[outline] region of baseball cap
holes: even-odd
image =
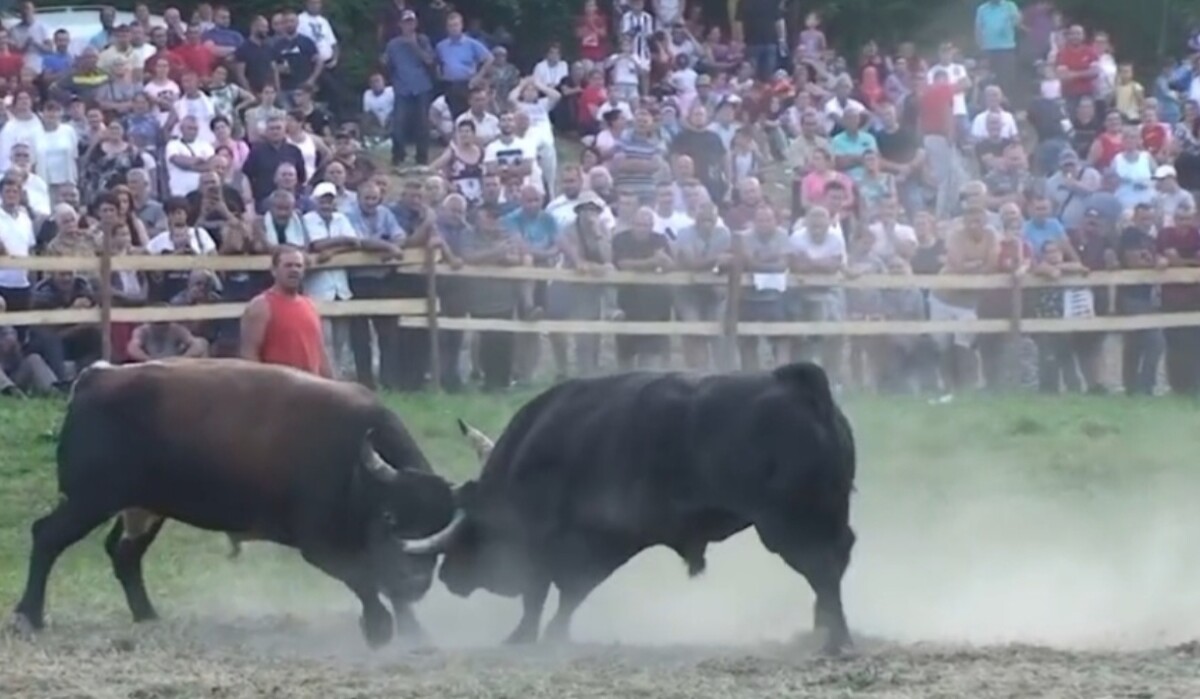
[[[326,196],[337,196],[337,188],[332,182],[320,182],[314,189],[312,195],[313,199],[319,199]]]
[[[586,210],[590,210],[600,212],[603,210],[599,203],[592,199],[586,199],[575,205],[574,210],[576,213],[580,213]]]
[[[418,18],[415,12],[411,10],[404,10],[401,14],[400,21],[414,21]]]
[[[1158,167],[1154,174],[1154,179],[1159,180],[1169,178],[1177,178],[1177,172],[1174,166],[1170,165],[1163,165]]]
[[[1069,163],[1079,163],[1079,156],[1072,150],[1070,148],[1063,150],[1059,157],[1059,162],[1061,166]]]

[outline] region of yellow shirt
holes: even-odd
[[[1141,111],[1144,101],[1144,88],[1135,81],[1124,84],[1117,84],[1115,92],[1115,108],[1126,120],[1137,121],[1141,119]]]

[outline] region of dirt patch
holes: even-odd
[[[32,641],[9,639],[0,642],[0,688],[5,696],[68,699],[126,697],[130,699],[306,697],[317,699],[505,697],[699,697],[756,698],[768,696],[843,697],[849,694],[888,697],[970,697],[977,699],[1050,696],[1066,698],[1195,696],[1200,686],[1195,670],[1196,649],[1189,647],[1132,653],[1079,653],[1024,646],[981,648],[923,645],[905,646],[863,639],[855,656],[832,660],[813,654],[802,641],[740,647],[584,645],[520,649],[412,650],[394,646],[371,654],[349,638],[352,624],[343,619],[300,620],[289,616],[213,621],[196,619],[160,623],[135,629],[117,622],[53,628]]]

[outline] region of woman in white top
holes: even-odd
[[[300,151],[304,160],[305,170],[310,182],[314,179],[319,169],[330,156],[330,151],[321,138],[304,130],[304,117],[301,113],[294,111],[288,114],[286,121],[286,137],[288,142],[296,146]]]
[[[46,182],[52,193],[56,197],[59,186],[78,184],[78,167],[79,139],[77,131],[72,127],[62,124],[62,106],[55,102],[51,102],[46,105],[42,115],[43,127],[43,135],[35,145],[35,170]]]
[[[8,119],[0,130],[0,171],[7,171],[11,165],[11,155],[14,145],[23,144],[33,147],[44,137],[44,128],[41,120],[33,110],[33,96],[27,89],[19,89],[14,96],[12,108]]]
[[[510,92],[508,98],[517,110],[528,117],[529,127],[526,136],[536,145],[543,178],[545,183],[544,190],[551,199],[555,196],[555,187],[557,180],[557,157],[553,129],[550,119],[550,112],[561,98],[561,94],[553,87],[536,82],[532,77],[526,77]]]
[[[178,84],[170,79],[170,61],[165,57],[160,57],[152,63],[153,75],[144,87],[144,91],[162,111],[173,107],[175,100],[181,96],[182,92]]]
[[[1111,167],[1113,172],[1120,180],[1116,195],[1124,210],[1128,211],[1140,204],[1152,204],[1156,192],[1153,181],[1155,162],[1150,153],[1144,149],[1140,132],[1137,127],[1126,127],[1122,134],[1124,150],[1114,158]]]

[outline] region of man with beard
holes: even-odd
[[[720,137],[708,129],[708,111],[702,104],[696,104],[689,112],[682,131],[672,141],[671,150],[674,155],[686,155],[692,160],[697,178],[705,185],[713,202],[724,202],[728,190],[727,173],[727,151]]]
[[[258,15],[251,20],[249,38],[238,47],[233,56],[233,73],[237,83],[257,96],[266,85],[271,85],[278,90],[280,82],[278,68],[274,60],[274,48],[268,37],[268,23],[265,17]]]
[[[584,174],[580,166],[572,164],[563,167],[560,194],[546,206],[546,212],[553,217],[560,231],[573,224],[577,218],[576,209],[581,202],[593,200],[600,208],[600,223],[611,229],[615,222],[612,212],[596,194],[583,190],[583,180]]]

